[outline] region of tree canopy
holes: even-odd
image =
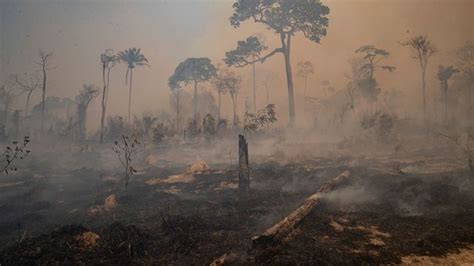
[[[242,22],[252,18],[254,22],[262,23],[266,25],[268,29],[272,30],[277,34],[287,34],[292,35],[298,32],[302,32],[304,36],[312,41],[319,43],[321,38],[326,35],[326,28],[328,24],[328,18],[326,17],[329,13],[329,8],[321,3],[319,0],[239,0],[233,4],[234,12],[230,19],[231,24],[235,27],[239,27]]]
[[[169,87],[173,90],[181,87],[193,82],[207,81],[216,75],[216,68],[211,62],[210,58],[188,58],[177,66],[173,75],[169,78],[168,83]]]
[[[255,36],[250,36],[245,40],[237,42],[237,48],[228,52],[226,52],[224,61],[228,66],[241,67],[254,63],[260,59],[260,54],[268,48],[262,44],[259,39]]]

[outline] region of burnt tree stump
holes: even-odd
[[[239,134],[239,185],[238,187],[240,195],[245,196],[249,194],[250,192],[250,173],[248,153],[248,144],[244,136]]]

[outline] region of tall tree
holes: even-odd
[[[442,65],[440,65],[438,69],[438,73],[437,74],[438,78],[440,81],[442,95],[444,102],[444,121],[445,125],[447,125],[448,117],[448,82],[452,75],[459,72],[460,71],[452,66],[450,66],[446,67]]]
[[[374,77],[375,70],[379,68],[391,72],[397,69],[393,66],[387,65],[380,65],[379,63],[381,59],[387,57],[391,54],[385,50],[377,48],[373,45],[363,45],[354,52],[362,54],[362,64],[361,69],[363,76],[363,78],[358,85],[362,93],[368,100],[375,101],[380,93],[380,88],[377,88],[377,83]]]
[[[259,61],[263,62],[268,58],[278,53],[282,53],[284,57],[288,91],[289,113],[290,126],[294,125],[295,119],[295,112],[294,95],[290,53],[291,49],[291,39],[297,32],[302,32],[305,37],[311,41],[319,43],[321,38],[326,35],[326,30],[328,23],[329,8],[323,4],[318,0],[238,0],[233,4],[234,12],[230,19],[230,23],[236,28],[240,26],[243,21],[252,20],[257,23],[261,23],[280,37],[281,47],[275,49],[268,54],[260,58]]]
[[[51,52],[46,52],[41,50],[39,51],[38,60],[34,62],[40,66],[43,77],[42,84],[42,97],[41,118],[41,134],[44,134],[45,108],[46,91],[47,85],[47,72],[55,68],[51,66],[51,61],[53,57],[53,53]]]
[[[117,57],[114,53],[112,49],[106,49],[104,53],[102,53],[100,57],[101,61],[102,69],[102,76],[103,82],[102,99],[101,103],[102,111],[101,115],[100,134],[100,143],[103,143],[104,137],[104,128],[108,96],[110,81],[110,74],[111,70],[115,65],[117,61]]]
[[[233,107],[233,126],[237,128],[237,122],[238,122],[236,110],[236,106],[237,96],[240,90],[241,78],[231,71],[224,71],[221,75],[223,85],[226,91],[228,91],[232,101]]]
[[[306,95],[307,87],[307,80],[308,76],[314,74],[314,71],[312,63],[309,61],[302,61],[297,64],[297,76],[302,77],[304,81],[304,90],[303,95],[304,99],[303,104],[304,102],[304,109],[306,113],[306,103],[307,99]]]
[[[129,48],[129,49],[122,51],[117,54],[118,60],[128,65],[127,66],[126,79],[126,83],[130,82],[129,83],[129,93],[128,116],[128,122],[129,128],[131,125],[131,99],[132,93],[133,73],[133,69],[137,66],[149,66],[147,58],[141,53],[141,49],[133,48]]]
[[[255,64],[260,58],[262,52],[267,49],[260,41],[256,36],[250,36],[245,40],[237,42],[237,48],[226,53],[225,63],[229,66],[242,67],[252,64],[253,88],[253,112],[256,112],[257,109],[256,104],[256,77]]]
[[[297,68],[297,74],[298,76],[303,78],[304,82],[304,96],[306,99],[307,81],[308,76],[314,74],[314,69],[312,63],[309,61],[302,61],[298,63]]]
[[[24,116],[25,118],[28,116],[30,100],[31,96],[36,89],[40,87],[40,81],[38,77],[34,75],[28,76],[30,75],[26,75],[26,77],[22,79],[17,75],[14,76],[14,77],[17,88],[18,87],[22,94],[26,93],[26,100],[24,112]]]
[[[422,87],[423,109],[423,114],[424,124],[426,128],[428,125],[427,115],[426,98],[426,73],[428,64],[431,57],[436,51],[430,40],[425,36],[419,35],[413,37],[407,41],[400,43],[404,46],[407,46],[412,48],[415,52],[413,56],[414,59],[418,60],[420,66],[422,79]]]
[[[218,95],[218,112],[217,117],[219,122],[221,118],[221,97],[222,95],[227,93],[227,88],[225,83],[223,74],[227,71],[226,70],[219,67],[214,78],[212,78],[211,82],[213,86],[216,90]]]
[[[94,85],[88,84],[84,84],[82,89],[76,97],[77,107],[77,113],[78,135],[80,141],[85,140],[86,136],[87,110],[91,101],[99,95],[99,89]]]
[[[456,50],[456,54],[457,60],[456,65],[459,70],[463,73],[468,80],[470,86],[467,90],[468,94],[467,96],[468,106],[468,115],[472,117],[473,106],[472,105],[472,92],[474,89],[474,42],[466,42],[465,45]],[[471,124],[473,123],[471,120]]]
[[[216,75],[216,68],[211,62],[210,58],[188,58],[177,66],[173,75],[169,78],[168,83],[169,87],[173,90],[178,90],[182,87],[187,85],[190,83],[194,83],[193,110],[193,118],[196,122],[197,116],[197,86],[199,82],[205,82],[209,80]]]

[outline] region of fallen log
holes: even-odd
[[[282,220],[277,223],[267,230],[261,235],[252,237],[253,244],[258,245],[272,243],[275,241],[284,241],[291,237],[291,232],[293,232],[296,225],[300,223],[302,219],[306,217],[310,213],[313,208],[319,204],[322,194],[327,193],[340,184],[350,176],[350,171],[345,171],[330,181],[324,184],[317,192],[306,198],[302,205],[292,212]]]

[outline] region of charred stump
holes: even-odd
[[[248,144],[244,136],[243,135],[239,135],[239,185],[238,189],[241,196],[245,196],[249,194],[250,192],[250,171],[249,167],[248,150]]]

